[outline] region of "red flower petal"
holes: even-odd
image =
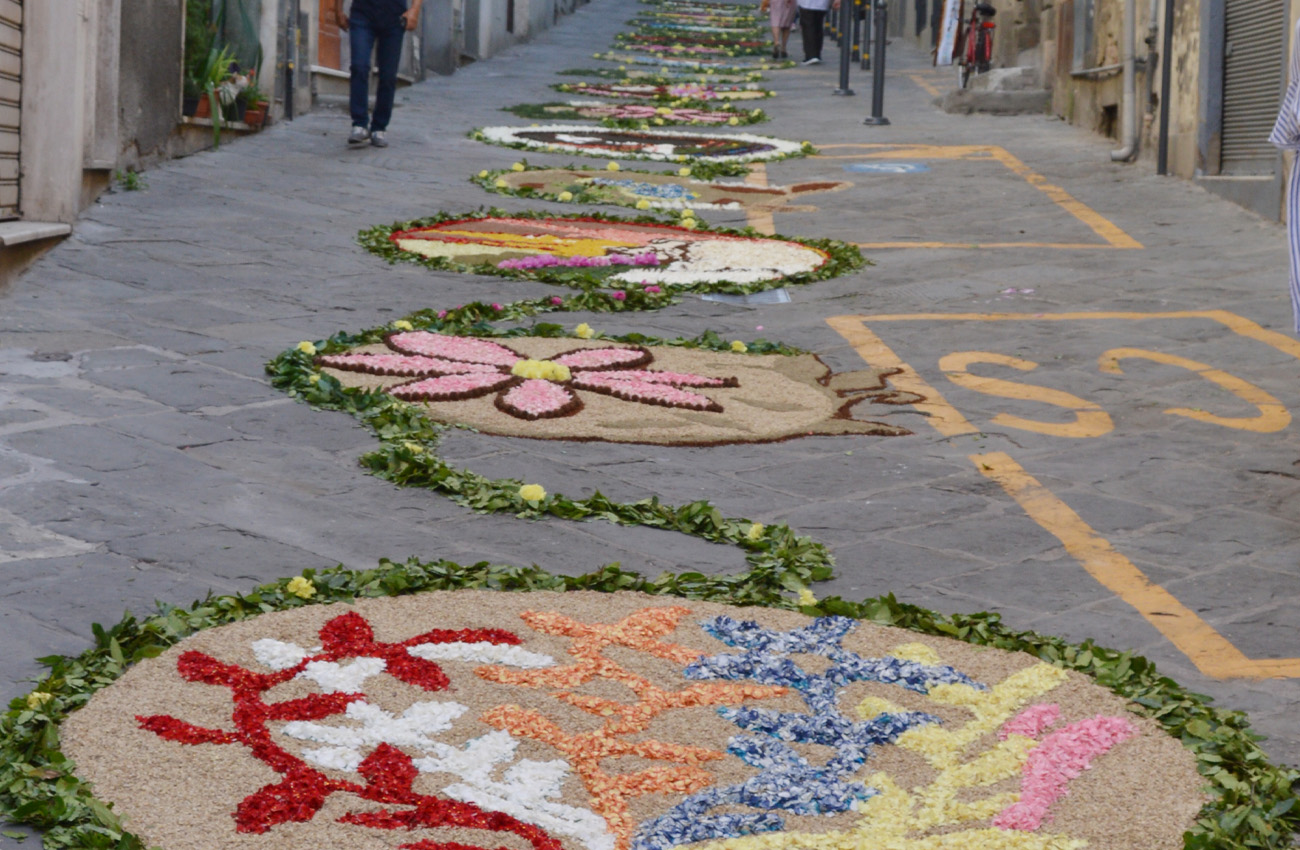
[[[485,629],[461,629],[457,630],[435,629],[401,642],[402,646],[410,647],[422,644],[461,643],[477,643],[482,642],[507,645],[518,645],[522,643],[521,639],[511,632],[501,629],[487,628]]]
[[[233,733],[196,726],[167,715],[142,716],[136,715],[141,729],[150,731],[165,739],[191,745],[204,744],[224,744],[238,742],[238,736]]]
[[[410,655],[402,645],[392,645],[385,648],[382,655],[386,663],[386,672],[402,681],[429,691],[441,690],[449,686],[450,680],[438,665],[430,661]]]
[[[410,756],[389,744],[382,743],[358,766],[358,771],[368,782],[367,788],[360,795],[368,799],[392,803],[415,803],[420,797],[411,789],[418,773]]]
[[[346,653],[352,655],[368,655],[374,646],[374,632],[364,617],[355,612],[349,612],[329,620],[320,630],[319,635],[325,652],[335,656]]]
[[[354,787],[347,783],[335,782],[316,771],[304,767],[291,770],[280,783],[265,786],[239,803],[234,816],[238,832],[264,833],[274,825],[287,822],[304,822],[312,819],[324,804],[327,797],[334,791]]]
[[[364,696],[359,694],[335,693],[312,694],[305,697],[268,705],[266,715],[267,720],[316,720],[344,712],[348,704]]]

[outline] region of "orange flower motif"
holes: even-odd
[[[637,825],[628,812],[628,799],[642,794],[669,792],[688,795],[709,785],[714,779],[698,764],[723,757],[722,751],[655,740],[628,740],[623,737],[645,731],[656,716],[673,709],[717,705],[735,705],[745,700],[776,697],[788,693],[786,687],[698,681],[679,691],[664,690],[603,655],[605,647],[622,646],[685,665],[701,657],[702,652],[663,640],[690,611],[681,606],[642,609],[613,624],[581,622],[557,613],[526,612],[520,617],[537,632],[572,637],[569,654],[578,660],[576,664],[526,671],[494,666],[478,667],[476,674],[489,681],[529,687],[574,687],[596,678],[622,683],[636,695],[637,702],[627,703],[560,690],[554,697],[606,720],[598,730],[570,734],[539,712],[509,705],[492,708],[481,720],[514,735],[544,742],[563,752],[593,799],[590,807],[605,819],[621,850],[629,847]],[[626,774],[610,774],[601,766],[604,759],[629,755],[678,765],[654,767]]]

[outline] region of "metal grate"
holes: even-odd
[[[22,0],[0,0],[0,220],[17,218],[19,214],[19,149],[20,145],[22,24],[23,14]]]
[[[1280,104],[1286,65],[1285,56],[1287,24],[1286,0],[1226,0],[1221,174],[1230,175],[1251,175],[1272,174],[1277,166],[1277,152],[1267,141]]]

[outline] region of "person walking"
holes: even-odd
[[[387,130],[394,103],[397,76],[405,32],[416,28],[423,0],[410,0],[409,9],[406,0],[352,0],[350,12],[344,16],[344,0],[335,0],[335,15],[338,26],[350,35],[350,107],[352,128],[347,140],[348,147],[359,147],[368,143],[376,147],[388,147]],[[372,51],[378,70],[378,82],[373,115],[367,109]]]
[[[828,11],[838,10],[841,0],[797,0],[800,26],[804,55],[803,66],[821,64],[821,53],[824,37],[824,24]]]
[[[1300,335],[1300,21],[1297,21],[1290,64],[1288,83],[1276,123],[1268,140],[1282,151],[1292,151],[1290,174],[1286,199],[1286,213],[1289,242],[1290,291],[1295,332]]]
[[[773,40],[773,47],[772,58],[777,59],[788,58],[787,47],[789,37],[798,9],[796,0],[762,0],[759,11],[769,13],[769,19]]]

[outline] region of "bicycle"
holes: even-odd
[[[959,73],[959,86],[966,89],[972,75],[978,73],[985,73],[991,69],[993,46],[993,36],[996,25],[993,20],[996,10],[993,6],[981,0],[975,3],[972,14],[955,47],[955,51]]]

